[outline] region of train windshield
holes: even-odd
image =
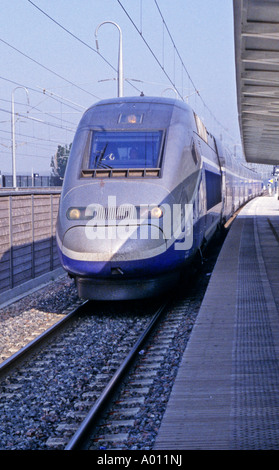
[[[160,152],[162,141],[162,131],[94,131],[93,134],[88,169],[107,168],[159,168],[160,162]]]

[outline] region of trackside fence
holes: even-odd
[[[32,280],[43,280],[45,275],[61,269],[56,247],[55,234],[56,221],[58,210],[60,194],[61,189],[54,189],[15,191],[5,191],[1,190],[0,195],[0,299],[4,301],[4,293],[11,292],[20,293],[19,286],[32,286]]]

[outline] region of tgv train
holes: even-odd
[[[237,163],[223,145],[209,133],[202,122],[189,106],[181,101],[167,98],[131,97],[99,101],[85,112],[78,126],[69,157],[61,195],[56,234],[59,255],[63,267],[75,280],[79,297],[102,300],[143,298],[166,292],[179,278],[181,271],[211,237],[219,226],[225,222],[240,205],[261,193],[262,187],[261,181],[256,173]]]

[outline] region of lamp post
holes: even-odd
[[[98,25],[95,32],[97,50],[99,51],[98,41],[97,38],[97,34],[100,27],[104,24],[108,23],[112,24],[118,28],[119,32],[119,43],[118,64],[118,97],[123,97],[123,81],[124,83],[123,74],[123,64],[122,43],[122,32],[118,24],[114,22],[110,21],[105,21]]]
[[[27,96],[28,106],[29,104],[29,97],[28,90],[24,87],[20,86],[15,88],[12,92],[11,103],[11,111],[12,117],[11,115],[12,120],[11,124],[12,138],[12,166],[13,182],[13,186],[15,189],[17,185],[16,182],[16,163],[15,152],[16,148],[15,137],[15,122],[14,101],[14,94],[17,88],[23,88],[25,91]]]

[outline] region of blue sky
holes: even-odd
[[[114,97],[117,93],[116,75],[118,51],[118,30],[113,25],[105,24],[99,29],[98,38],[101,56],[95,52],[95,28],[104,21],[114,21],[120,26],[123,36],[123,51],[124,77],[133,80],[124,84],[124,96],[139,95],[142,90],[145,95],[175,96],[174,91],[169,89],[174,83],[181,97],[190,96],[187,101],[203,119],[209,130],[233,147],[240,149],[240,142],[236,93],[233,24],[233,6],[231,0],[119,0],[31,0],[1,0],[1,17],[0,50],[2,66],[0,76],[0,170],[4,173],[11,173],[11,97],[13,93],[17,115],[16,130],[16,157],[18,174],[30,174],[32,170],[41,174],[49,174],[51,156],[55,154],[58,144],[64,145],[72,142],[74,132],[84,110],[99,99]],[[163,24],[162,16],[173,40],[174,46]],[[29,103],[28,107],[26,91],[18,86],[27,87]],[[143,40],[149,45],[158,61],[154,57]],[[194,89],[199,90],[202,100],[197,95]],[[165,67],[165,74],[158,62]],[[142,34],[137,31],[132,21]]]

